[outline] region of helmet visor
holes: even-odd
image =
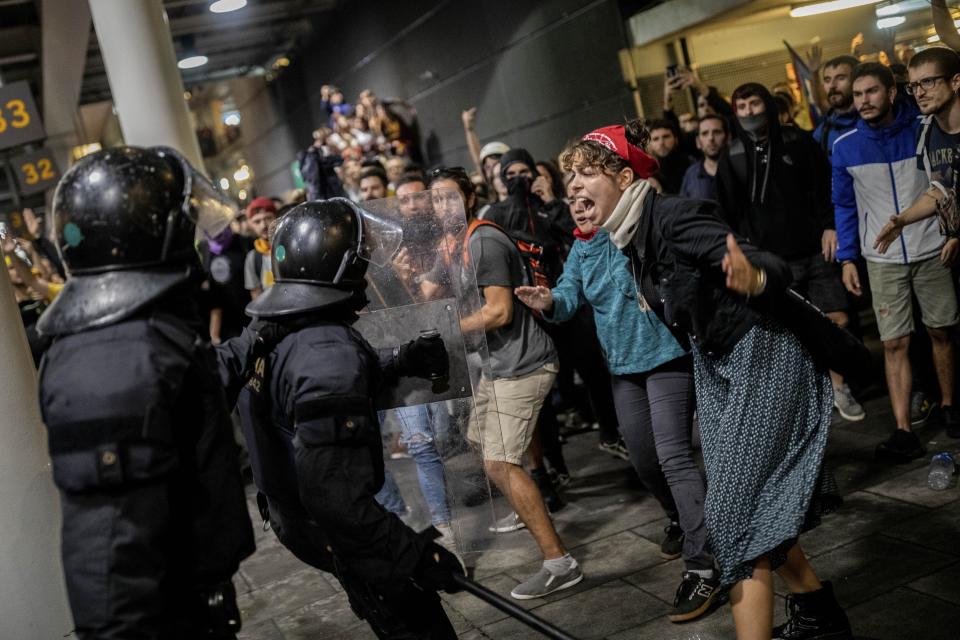
[[[188,217],[197,227],[196,237],[198,241],[207,238],[213,238],[223,232],[237,214],[237,206],[202,174],[195,169],[180,153],[171,148],[159,147],[158,151],[172,156],[178,160],[184,174],[184,211]]]
[[[396,198],[385,200],[368,201],[356,209],[360,214],[363,234],[363,238],[357,254],[365,260],[380,267],[385,267],[399,251],[403,238],[402,228],[394,221],[377,213],[377,209]]]

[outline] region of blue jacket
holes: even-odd
[[[628,268],[628,257],[610,242],[606,230],[601,230],[589,241],[577,240],[572,247],[557,285],[552,291],[554,302],[552,313],[543,315],[550,322],[562,322],[571,318],[582,303],[588,303],[593,309],[598,336],[611,374],[620,375],[649,371],[664,363],[684,355],[685,351],[652,310],[641,310],[633,276]]]
[[[853,109],[846,113],[836,113],[831,109],[814,130],[813,136],[816,141],[827,154],[829,156],[832,154],[833,146],[836,140],[842,135],[854,129],[857,124],[860,120],[858,112]]]
[[[872,247],[878,232],[894,214],[898,215],[912,204],[930,186],[926,174],[916,166],[916,140],[920,121],[910,109],[898,108],[894,124],[877,130],[861,120],[853,130],[839,137],[835,143],[831,160],[833,176],[832,193],[838,242],[837,260],[852,260],[861,255],[868,261],[907,264],[936,256],[942,245],[937,219],[933,217],[906,227],[897,243],[891,245],[886,254],[880,254]]]

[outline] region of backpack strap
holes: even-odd
[[[263,256],[260,252],[253,248],[254,254],[254,270],[258,281],[262,283],[262,278]]]
[[[505,234],[513,245],[513,240],[507,232],[500,225],[488,220],[475,218],[470,221],[465,235],[463,247],[463,264],[468,266],[470,262],[469,243],[474,232],[481,226],[486,226],[494,228]]]
[[[832,122],[830,119],[830,113],[828,113],[826,117],[822,121],[821,131],[818,142],[821,148],[829,155],[832,153],[832,149],[828,148],[828,143],[830,131],[832,130]]]
[[[934,116],[933,114],[921,117],[921,128],[918,137],[917,147],[915,152],[917,161],[918,168],[924,170],[928,178],[928,181],[932,182],[932,173],[927,150],[929,145],[931,124]]]

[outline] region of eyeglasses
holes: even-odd
[[[922,88],[924,92],[930,91],[935,87],[938,80],[945,79],[949,76],[943,75],[934,75],[922,79],[916,82],[910,82],[905,85],[905,90],[908,95],[916,95],[917,87]]]

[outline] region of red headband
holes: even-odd
[[[638,147],[628,142],[625,135],[625,127],[621,125],[614,125],[595,130],[585,135],[582,140],[594,141],[623,158],[640,178],[645,179],[656,173],[659,169],[659,164],[656,159],[646,153]]]

